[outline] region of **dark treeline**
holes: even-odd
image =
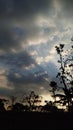
[[[55,112],[59,111],[59,110],[55,104],[54,102],[50,101],[45,101],[45,105],[40,105],[40,104],[42,101],[42,97],[38,95],[36,95],[34,91],[30,91],[32,92],[27,96],[22,97],[21,102],[19,100],[17,103],[16,99],[19,97],[15,98],[13,95],[11,98],[11,105],[9,105],[9,101],[5,99],[0,99],[0,112],[7,112],[5,111],[14,112]],[[5,106],[7,103],[7,108],[5,108]]]

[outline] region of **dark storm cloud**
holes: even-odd
[[[3,17],[8,18],[10,15],[10,18],[18,18],[18,20],[20,16],[22,18],[26,16],[27,18],[27,16],[31,16],[32,14],[41,13],[39,12],[43,13],[49,9],[51,5],[52,1],[50,0],[44,0],[46,1],[42,0],[37,1],[39,0],[30,0],[32,1],[28,0],[6,0],[8,1],[4,0],[0,0],[0,16]]]
[[[16,92],[18,89],[18,94],[21,90],[21,92],[30,90],[34,90],[39,91],[42,85],[44,89],[44,90],[48,90],[50,88],[48,87],[49,85],[50,80],[54,80],[52,78],[55,78],[54,77],[54,74],[53,73],[56,73],[57,70],[56,66],[52,63],[47,64],[49,63],[46,64],[41,66],[44,66],[42,67],[38,65],[37,65],[33,68],[29,70],[24,69],[24,70],[19,69],[11,70],[11,68],[7,75],[7,79],[8,79],[10,85],[12,84]],[[41,90],[42,92],[44,91],[42,90]],[[51,68],[52,65],[52,70]],[[52,76],[52,73],[53,75],[53,77]]]
[[[13,30],[12,27],[9,26],[5,24],[0,24],[0,50],[3,50],[8,52],[12,51],[13,48],[18,48],[21,46],[19,45],[22,37],[18,36],[20,37],[16,38],[16,35]]]
[[[52,5],[52,1],[50,0],[30,0],[32,1],[28,0],[0,0],[0,50],[8,52],[9,50],[9,52],[14,50],[18,50],[19,51],[23,41],[24,41],[24,44],[27,43],[27,39],[29,39],[29,37],[32,37],[30,31],[31,33],[33,29],[34,30],[35,26],[37,28],[35,24],[34,25],[34,21],[37,16],[38,15],[42,14],[46,15],[48,11],[48,9],[49,11]],[[33,25],[33,28],[30,28],[31,25]],[[22,22],[23,24],[25,27],[22,27]],[[18,30],[16,30],[16,27],[18,27]],[[18,32],[21,32],[21,34],[19,33],[18,35]],[[14,31],[13,29],[14,27]],[[23,28],[25,29],[22,29]]]
[[[17,72],[17,73],[19,76],[19,78],[16,74],[16,72],[12,73],[13,72],[9,72],[9,74],[7,76],[8,80],[14,84],[14,86],[17,86],[19,83],[19,86],[25,84],[29,84],[33,83],[36,84],[40,84],[44,82],[45,81],[44,78],[46,78],[47,75],[48,78],[47,74],[45,74],[44,70],[43,73],[42,71],[43,75],[42,74],[41,75],[39,70],[39,76],[37,73],[32,73],[34,72],[30,73],[30,71],[25,71],[24,69],[23,73],[25,74],[21,74],[21,72]]]
[[[45,85],[46,86],[47,85],[48,87],[48,82],[44,79],[47,78],[48,78],[48,74],[44,71],[44,69],[39,67],[38,69],[38,73],[37,70],[36,72],[37,66],[35,66],[35,73],[33,68],[31,73],[30,70],[23,70],[23,72],[22,74],[20,70],[16,71],[16,69],[14,72],[10,70],[8,74],[7,73],[7,78],[9,82],[10,86],[12,85],[14,89],[15,92],[18,93],[22,92],[23,94],[24,91],[29,92],[27,91],[33,90],[38,92],[42,91],[40,89],[42,85],[46,91]]]
[[[30,55],[26,52],[25,53],[11,54],[1,55],[0,58],[1,64],[2,62],[5,66],[8,65],[8,68],[5,74],[7,80],[7,84],[8,88],[5,89],[1,88],[0,90],[1,94],[6,95],[11,95],[9,94],[13,95],[17,93],[17,94],[31,91],[32,90],[37,91],[35,92],[43,93],[43,92],[48,90],[49,82],[51,74],[51,71],[52,71],[53,74],[53,70],[55,72],[54,70],[56,70],[55,65],[53,63],[49,63],[48,65],[48,63],[44,65],[40,64],[42,65],[37,65],[34,59],[32,59]],[[34,67],[29,68],[33,63],[34,65]],[[52,66],[52,70],[51,70],[51,66]],[[27,66],[27,70],[26,68]]]
[[[32,64],[36,65],[36,63],[34,59],[30,56],[28,52],[24,51],[24,52],[9,54],[8,52],[8,54],[4,54],[0,55],[0,62],[5,64],[11,67],[12,68],[16,68],[14,69],[20,68],[21,69],[23,67],[27,67],[31,65]]]

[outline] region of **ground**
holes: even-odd
[[[59,130],[73,130],[73,119],[72,114],[64,113],[22,113],[24,112],[20,113],[15,113],[7,112],[9,113],[5,112],[7,113],[1,113],[0,116],[0,130],[56,130],[54,129]]]

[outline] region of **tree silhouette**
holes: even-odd
[[[5,99],[0,99],[0,112],[2,112],[6,111],[5,106],[4,108],[4,103],[8,101]]]
[[[41,96],[37,95],[36,95],[34,91],[30,91],[32,92],[27,96],[23,98],[23,103],[24,103],[28,104],[25,106],[28,106],[29,109],[27,110],[31,111],[36,110],[36,109],[39,105],[41,102]]]
[[[55,47],[58,55],[59,55],[59,59],[58,62],[60,65],[59,71],[57,75],[57,76],[60,80],[60,82],[62,85],[63,86],[59,88],[62,89],[63,93],[64,94],[56,94],[55,96],[60,98],[60,100],[56,102],[59,103],[60,103],[67,106],[69,112],[70,110],[70,106],[71,108],[73,104],[72,100],[73,96],[73,46],[70,47],[70,49],[65,51],[64,48],[65,45],[64,44],[60,44],[60,45]]]

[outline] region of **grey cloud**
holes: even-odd
[[[48,76],[49,75],[51,79],[55,77],[56,77],[58,70],[57,66],[53,63],[53,61],[50,62],[45,64],[47,65],[45,66],[48,72]]]
[[[62,0],[60,1],[64,4],[62,5],[68,9],[71,9],[73,5],[73,1],[71,0]]]
[[[21,45],[20,44],[23,40],[23,34],[21,35],[16,32],[16,28],[12,28],[14,27],[12,25],[8,25],[8,23],[1,23],[0,21],[0,50],[7,52],[11,52],[14,48],[14,50],[18,49],[17,50],[21,49]],[[20,31],[21,31],[21,30],[20,29]]]
[[[21,70],[16,70],[16,69],[13,71],[10,70],[7,75],[7,80],[8,78],[9,83],[13,85],[16,92],[18,89],[18,93],[20,91],[26,90],[24,91],[32,90],[39,91],[39,90],[41,87],[42,85],[43,87],[45,89],[40,91],[44,91],[49,89],[49,86],[48,88],[50,80],[54,80],[53,79],[57,72],[56,72],[57,70],[56,65],[55,67],[54,63],[50,63],[42,65],[42,67],[38,65],[34,66],[36,67],[32,69],[32,72],[30,68],[30,70],[24,70],[22,74]],[[19,77],[16,76],[16,72],[19,76]],[[52,78],[52,73],[54,73],[53,76]],[[52,65],[52,70],[51,68]]]
[[[12,68],[16,68],[14,69],[20,68],[21,69],[23,67],[27,67],[31,65],[32,64],[36,65],[36,63],[34,59],[30,56],[28,52],[24,51],[24,52],[17,53],[9,54],[11,53],[5,54],[0,55],[0,62],[5,64],[11,67]]]
[[[61,4],[62,9],[61,7],[61,12],[59,13],[61,13],[60,17],[62,14],[63,17],[68,19],[69,17],[71,21],[72,18],[73,20],[73,0],[59,0],[60,3],[58,4]]]
[[[11,18],[18,18],[18,20],[20,16],[22,19],[23,15],[24,17],[27,16],[25,17],[41,12],[42,13],[43,12],[44,14],[45,10],[47,13],[47,9],[49,9],[52,3],[52,1],[50,0],[44,0],[46,1],[42,0],[38,0],[40,1],[34,0],[29,1],[31,0],[10,0],[4,1],[6,0],[0,0],[0,15],[1,17],[5,16],[6,18],[10,17]]]
[[[0,50],[7,52],[10,52],[14,50],[17,51],[22,50],[22,44],[26,44],[29,41],[33,39],[33,42],[36,39],[43,37],[46,37],[51,34],[51,33],[56,31],[56,28],[51,26],[52,27],[38,27],[37,23],[35,23],[36,19],[38,15],[42,15],[42,13],[45,17],[50,11],[51,10],[55,11],[54,10],[53,0],[38,0],[40,1],[34,0],[15,0],[0,0]],[[62,15],[72,16],[73,8],[72,10],[73,1],[71,0],[58,0],[61,2],[58,4],[62,4],[62,9],[64,9],[59,12],[60,17]],[[57,20],[56,20],[51,17],[54,21],[55,20],[56,27],[62,31],[60,25],[62,20],[59,20],[59,16],[57,16]],[[41,32],[43,32],[43,35],[41,35]],[[50,14],[47,16],[50,17]],[[62,16],[61,18],[63,18]]]
[[[33,55],[32,57],[34,58],[38,57],[42,57],[45,58],[46,56],[50,56],[50,51],[48,50],[51,50],[54,44],[55,44],[53,40],[49,40],[49,41],[45,43],[41,43],[37,45],[34,45],[28,46],[27,50],[28,50],[30,54],[31,52],[36,51],[37,53],[37,55]],[[54,39],[56,43],[59,39],[56,35],[54,38]],[[55,49],[55,48],[54,47],[54,49]]]
[[[9,51],[10,52],[14,50],[15,50],[19,51],[18,50],[22,49],[22,43],[23,41],[25,45],[29,39],[32,38],[39,36],[39,31],[41,31],[41,29],[37,28],[37,27],[34,22],[35,22],[36,17],[41,14],[47,15],[47,11],[48,13],[52,6],[52,1],[50,0],[38,0],[40,1],[36,0],[30,0],[32,1],[28,0],[0,0],[0,50],[7,52]]]
[[[10,65],[10,66],[7,71],[5,75],[7,79],[8,83],[8,86],[14,89],[0,89],[0,91],[4,96],[5,94],[12,95],[26,92],[33,90],[40,93],[44,93],[43,92],[48,90],[49,89],[49,85],[50,75],[52,79],[51,73],[55,72],[56,70],[56,68],[54,64],[53,63],[41,64],[41,66],[37,65],[36,63],[26,51],[25,53],[11,54],[12,55],[8,54],[0,56],[0,61],[4,64],[6,64]],[[32,64],[36,65],[34,67],[34,68],[27,70],[26,69],[25,67],[28,66],[28,67]],[[22,69],[22,67],[24,64],[24,69]],[[41,87],[43,86],[43,88],[41,91]],[[51,67],[52,65],[52,69],[51,71]],[[48,81],[46,79],[47,77]]]
[[[14,91],[14,90],[9,89],[5,88],[0,88],[0,96],[9,96],[13,95]]]
[[[21,77],[16,77],[15,73],[16,75],[16,72],[11,73],[11,72],[8,73],[7,78],[8,79],[10,86],[12,84],[14,88],[14,90],[16,93],[20,93],[21,92],[26,91],[26,92],[30,90],[39,91],[37,92],[42,91],[40,89],[42,85],[44,88],[44,90],[46,90],[45,86],[47,85],[48,87],[48,82],[44,79],[49,76],[47,74],[46,72],[45,74],[45,70],[44,72],[43,68],[41,73],[39,68],[38,67],[39,71],[40,72],[37,72],[33,73],[33,70],[31,74],[29,70],[29,73],[27,70],[27,73],[24,69],[23,73],[25,74],[21,74],[19,71],[17,72],[20,76]],[[35,70],[36,72],[36,68],[35,66]]]
[[[36,26],[34,22],[33,25],[34,26],[32,26],[28,24],[27,24],[25,28],[25,26],[17,27],[17,25],[15,26],[11,24],[12,25],[5,24],[7,23],[3,24],[5,23],[0,23],[0,50],[7,52],[10,52],[14,50],[15,51],[19,51],[23,49],[22,46],[24,44],[28,43],[29,40],[34,41],[43,37],[46,38],[53,32],[55,32],[55,28],[53,27],[48,27],[48,30],[45,26],[43,27],[38,27],[37,23]],[[41,33],[42,31],[42,35]]]
[[[8,80],[14,83],[19,84],[24,84],[35,83],[36,84],[41,83],[45,81],[44,78],[45,77],[49,75],[46,73],[45,74],[45,70],[40,66],[36,65],[35,67],[31,69],[31,68],[28,70],[24,69],[24,70],[21,68],[17,68],[19,69],[13,68],[11,71],[11,68],[7,75]],[[15,75],[18,74],[19,76],[19,77]]]

